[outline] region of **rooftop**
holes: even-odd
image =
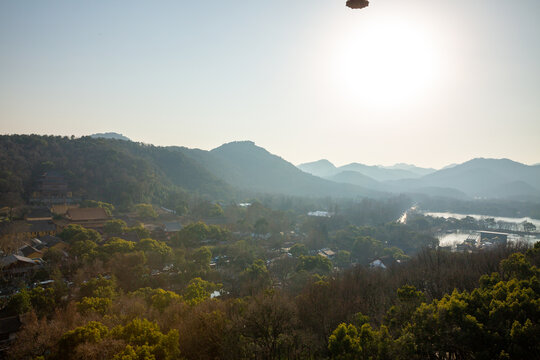
[[[28,245],[25,245],[19,249],[19,252],[25,257],[27,257],[32,254],[38,252],[42,252],[32,246]]]
[[[31,208],[29,212],[27,214],[25,218],[29,220],[38,218],[51,218],[52,220],[52,214],[48,207],[36,207],[35,208]]]
[[[53,222],[46,220],[42,220],[38,221],[33,221],[29,223],[30,227],[29,231],[32,232],[47,232],[54,231],[56,230],[56,226]]]
[[[48,235],[41,237],[38,239],[48,247],[51,247],[62,241],[59,237]]]
[[[38,263],[34,260],[26,257],[13,254],[12,254],[0,259],[0,267],[6,267],[15,263],[20,262],[26,263],[34,265]]]
[[[182,225],[178,222],[166,222],[165,224],[164,222],[165,229],[163,229],[167,232],[176,232],[181,230],[182,229]]]
[[[98,207],[96,208],[73,208],[68,210],[66,215],[70,220],[74,221],[97,220],[105,220],[109,219],[109,217],[104,209]]]

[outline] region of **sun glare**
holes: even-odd
[[[413,23],[408,23],[395,19],[388,19],[384,21],[364,20],[348,28],[336,54],[338,74],[337,79],[338,84],[355,103],[361,105],[379,107],[393,107],[421,101],[435,83],[439,74],[437,54],[436,47],[428,33]]]

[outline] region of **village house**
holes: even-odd
[[[383,262],[382,260],[378,259],[377,259],[373,261],[369,264],[370,269],[371,268],[373,268],[386,269],[387,267]]]
[[[33,259],[37,259],[42,258],[46,250],[45,246],[40,249],[38,249],[30,245],[25,245],[19,249],[18,252],[19,255],[28,258]]]
[[[53,217],[53,215],[48,207],[34,207],[29,210],[29,211],[25,216],[25,220],[30,222],[37,221],[52,221]]]
[[[11,254],[0,259],[0,268],[4,276],[9,277],[23,277],[27,276],[37,270],[41,269],[43,262],[39,259],[32,259],[22,256]]]
[[[397,261],[390,255],[383,255],[385,256],[379,257],[370,262],[369,265],[370,268],[374,268],[385,269],[394,264],[400,262],[398,259]]]
[[[56,235],[57,229],[56,225],[52,221],[46,220],[39,220],[35,221],[16,221],[4,224],[0,230],[0,240],[6,243],[10,241],[21,242],[34,238],[42,237],[48,235]]]
[[[17,255],[32,259],[37,259],[42,258],[49,249],[57,249],[65,252],[68,245],[59,238],[51,235],[46,235],[40,239],[36,238],[33,238],[26,242],[26,244],[17,250]]]
[[[58,237],[49,235],[45,235],[47,236],[40,237],[39,239],[32,239],[32,241],[37,240],[44,244],[47,249],[55,249],[59,250],[64,251],[68,248],[68,244]]]
[[[493,244],[507,244],[508,234],[506,233],[487,231],[480,231],[480,243],[482,244],[488,242],[492,243]]]
[[[165,222],[164,225],[164,231],[167,233],[172,233],[179,232],[182,228],[182,224],[178,222]]]
[[[67,213],[68,210],[73,208],[77,208],[80,206],[77,204],[55,204],[51,206],[51,211],[54,215],[58,215],[63,216]]]
[[[106,221],[110,220],[110,217],[104,209],[99,207],[94,208],[72,208],[68,209],[66,213],[66,217],[70,224],[77,224],[89,228],[97,229],[101,229],[104,225]]]
[[[28,222],[29,226],[29,232],[30,238],[37,238],[42,237],[48,235],[56,235],[57,231],[56,225],[51,221],[45,221],[39,220],[41,221],[36,221]]]
[[[328,248],[323,248],[325,249],[320,249],[318,252],[318,254],[322,256],[331,260],[335,257],[336,253],[332,250]]]
[[[163,231],[166,238],[169,239],[177,233],[182,229],[182,225],[181,223],[176,221],[177,222],[165,222],[163,225]]]

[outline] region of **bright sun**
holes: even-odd
[[[428,32],[413,23],[407,23],[395,18],[375,21],[364,18],[362,22],[358,22],[348,28],[337,52],[338,71],[337,76],[338,86],[343,87],[347,94],[356,103],[360,105],[379,107],[394,107],[420,101],[427,95],[434,84],[439,73],[436,47]]]

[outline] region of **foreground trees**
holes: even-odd
[[[369,324],[362,325],[359,329],[353,324],[340,324],[333,332],[329,339],[329,350],[333,359],[383,359],[387,358],[410,359],[527,359],[540,357],[540,345],[535,340],[540,333],[540,270],[528,262],[524,254],[516,253],[501,262],[500,272],[482,276],[480,280],[480,286],[472,291],[455,291],[429,303],[423,302],[424,294],[409,286],[398,289],[399,303],[389,310],[386,322],[394,336],[390,337],[387,326],[383,325],[377,330],[373,330]]]
[[[137,286],[120,278],[98,276],[80,284],[69,300],[55,310],[36,314],[36,308],[47,308],[47,298],[57,297],[54,291],[33,290],[13,298],[12,308],[27,313],[25,325],[9,356],[14,359],[42,358],[46,359],[324,359],[532,359],[540,357],[540,347],[536,341],[540,332],[540,272],[537,266],[540,260],[540,244],[524,253],[511,248],[476,254],[439,254],[435,251],[427,251],[409,262],[386,270],[372,270],[360,267],[326,277],[313,274],[313,281],[296,295],[264,283],[267,275],[264,263],[256,261],[246,268],[244,275],[254,285],[245,297],[222,296],[211,300],[210,294],[222,286],[197,277],[175,291]],[[495,269],[490,275],[481,275],[484,269]],[[436,295],[441,289],[451,289],[440,296]],[[439,284],[436,292],[431,282]],[[465,263],[471,266],[462,271]],[[426,273],[437,274],[427,278]],[[475,276],[476,282],[468,281]]]
[[[59,342],[57,355],[57,359],[84,359],[96,357],[109,358],[121,360],[151,359],[162,360],[177,359],[179,355],[178,332],[172,329],[167,335],[161,332],[158,325],[145,319],[135,319],[124,326],[119,325],[111,329],[99,322],[93,321],[69,331],[62,336]]]

